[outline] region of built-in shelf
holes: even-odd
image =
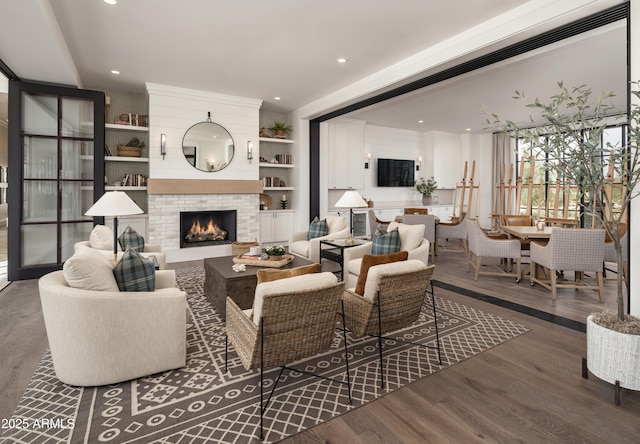
[[[147,132],[149,131],[149,127],[136,126],[131,125],[113,124],[106,123],[104,128],[120,130],[135,131]]]
[[[110,191],[116,190],[133,191],[143,191],[147,190],[147,186],[107,186],[109,185],[105,186],[105,190]]]
[[[296,189],[293,187],[264,187],[263,190],[268,191],[280,191],[278,190],[285,191],[292,191]]]
[[[288,139],[270,138],[260,137],[259,140],[261,142],[278,143],[287,144],[291,144],[295,143],[295,140]]]
[[[131,162],[141,162],[145,163],[149,161],[149,158],[145,157],[136,157],[116,156],[105,156],[105,161],[110,161]]]
[[[260,165],[259,163],[260,168],[294,168],[294,164],[276,164],[264,162],[260,162]]]

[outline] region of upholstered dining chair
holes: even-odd
[[[531,246],[531,264],[530,283],[533,287],[535,282],[552,291],[552,300],[556,300],[558,288],[591,289],[598,292],[600,303],[604,302],[603,269],[605,242],[605,230],[601,229],[566,228],[553,228],[548,244],[543,246],[533,242]],[[566,280],[558,281],[557,272],[575,271],[575,281],[571,282]],[[596,276],[596,285],[590,285],[585,281],[584,272],[594,272]],[[536,264],[548,269],[548,278],[539,277]]]
[[[344,305],[344,319],[345,325],[352,333],[356,339],[367,335],[377,337],[380,366],[380,377],[381,387],[384,388],[384,370],[382,338],[405,342],[401,339],[382,336],[409,326],[415,322],[420,315],[424,300],[428,293],[435,265],[427,266],[419,260],[408,260],[377,265],[369,267],[363,295],[357,294],[354,289],[345,290],[342,294],[342,298]],[[434,293],[430,292],[435,331],[435,345],[413,344],[437,350],[438,363],[441,364],[441,352]]]
[[[438,241],[438,245],[443,247],[443,250],[454,252],[464,252],[466,257],[468,254],[466,242],[467,238],[467,227],[465,222],[466,214],[464,211],[460,217],[453,221],[449,222],[440,222],[438,225],[437,235]],[[447,246],[447,242],[453,240],[458,241],[460,246],[459,248],[452,248]]]
[[[403,217],[403,223],[409,225],[416,225],[421,224],[425,226],[424,236],[429,242],[429,253],[434,264],[435,260],[436,232],[435,215],[421,214],[405,214]]]
[[[480,226],[477,220],[466,218],[468,241],[468,270],[469,266],[473,266],[475,274],[473,279],[477,280],[480,274],[487,275],[508,276],[515,277],[517,283],[521,277],[520,269],[521,263],[521,245],[519,239],[500,239],[487,236]],[[508,268],[506,271],[497,266],[495,271],[481,271],[482,263],[482,258],[498,258],[507,262],[506,266],[510,267],[514,258],[516,262],[516,272],[512,273]],[[475,261],[472,259],[475,255]]]
[[[501,217],[501,224],[507,226],[535,226],[536,222],[534,217],[530,215],[507,215],[503,214]],[[521,249],[526,251],[530,250],[531,239],[520,239]]]
[[[297,276],[258,284],[255,291],[255,297],[252,309],[242,311],[231,298],[227,297],[226,304],[226,331],[225,370],[227,370],[229,341],[233,346],[245,370],[260,369],[260,437],[263,438],[263,417],[268,404],[285,369],[293,370],[286,365],[321,353],[330,348],[335,336],[337,313],[343,314],[340,300],[343,284],[338,282],[333,273],[325,272]],[[264,403],[264,370],[273,367],[282,367],[268,398]],[[349,401],[351,403],[351,391],[348,365],[347,361],[345,381],[331,380],[347,385]],[[345,349],[347,352],[346,335],[343,329]],[[303,372],[307,370],[295,370]]]

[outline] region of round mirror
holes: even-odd
[[[184,155],[188,162],[198,170],[209,172],[213,172],[221,170],[229,165],[234,155],[234,142],[229,132],[222,126],[212,122],[208,121],[195,124],[187,130],[183,138],[182,145]]]

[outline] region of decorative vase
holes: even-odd
[[[600,326],[592,320],[590,315],[587,319],[587,368],[597,377],[612,384],[619,382],[620,387],[633,390],[640,390],[640,335],[633,335],[619,332]]]
[[[422,199],[422,203],[424,206],[428,206],[432,204],[432,195],[430,194],[423,194]]]

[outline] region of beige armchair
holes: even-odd
[[[553,228],[548,244],[543,246],[533,242],[531,246],[531,269],[530,280],[531,286],[537,283],[552,291],[552,300],[556,300],[558,288],[590,289],[598,292],[600,303],[604,302],[603,271],[604,266],[605,234],[605,229],[563,228]],[[557,272],[575,271],[575,282],[565,281],[558,281]],[[596,276],[596,284],[590,285],[585,279],[584,272],[594,272]],[[548,269],[548,278],[539,276],[536,264]]]
[[[394,222],[388,224],[388,231],[398,228],[401,242],[400,251],[408,251],[408,259],[414,259],[422,261],[426,265],[428,265],[430,246],[430,242],[424,238],[425,225],[411,225]],[[357,282],[363,258],[365,254],[371,254],[372,242],[354,247],[344,249],[343,256],[343,260],[345,275],[343,278],[346,284],[347,288],[354,288]]]
[[[40,278],[38,284],[44,320],[56,376],[64,383],[75,386],[98,386],[111,384],[182,367],[186,364],[186,293],[176,288],[175,271],[169,270],[156,272],[156,290],[152,292],[119,292],[108,261],[103,261],[107,269],[101,269],[101,264],[95,263],[96,272],[90,279],[112,290],[91,290],[69,286],[63,271],[55,271]],[[113,282],[108,282],[109,275]]]
[[[424,236],[429,242],[430,245],[429,250],[432,261],[435,263],[435,258],[436,250],[435,252],[436,240],[436,232],[435,215],[421,214],[414,214],[412,213],[403,215],[403,223],[410,225],[414,225],[421,224],[425,226]]]
[[[308,231],[295,232],[290,235],[288,246],[289,252],[303,258],[316,263],[320,263],[320,241],[326,239],[343,239],[349,237],[349,228],[342,216],[332,215],[327,215],[326,219],[328,227],[328,234],[324,236],[308,239]]]

